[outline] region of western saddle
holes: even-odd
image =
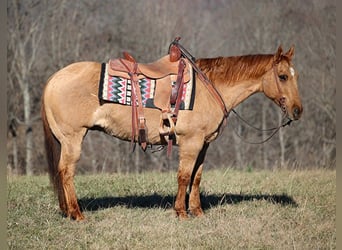
[[[137,141],[145,152],[147,145],[147,131],[141,94],[139,83],[139,79],[147,78],[156,80],[156,84],[154,100],[154,105],[162,111],[161,115],[159,131],[161,136],[168,142],[168,156],[170,156],[175,131],[174,129],[181,103],[183,88],[184,84],[190,80],[190,73],[188,60],[182,56],[182,54],[177,44],[181,37],[177,37],[169,48],[169,53],[157,61],[147,64],[139,63],[127,52],[123,52],[123,58],[113,59],[109,61],[109,67],[108,72],[110,75],[122,77],[130,80],[132,85],[132,137],[131,139],[132,145]],[[171,105],[175,105],[172,111]]]

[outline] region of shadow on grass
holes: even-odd
[[[158,208],[167,209],[172,208],[176,197],[169,195],[165,196],[157,194],[153,194],[149,195],[136,196],[114,197],[89,198],[85,197],[78,200],[80,206],[83,211],[94,211],[113,207],[118,206],[124,206],[130,208]],[[201,201],[203,210],[207,210],[213,207],[220,206],[226,204],[232,204],[232,205],[244,202],[263,200],[267,201],[273,204],[279,204],[283,206],[287,206],[298,207],[297,203],[290,197],[285,194],[279,195],[275,195],[261,194],[257,195],[239,194],[234,194],[212,195],[201,194]]]

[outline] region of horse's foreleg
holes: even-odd
[[[182,144],[180,144],[179,153],[179,167],[177,176],[178,182],[178,190],[175,203],[175,210],[180,219],[187,218],[186,205],[186,195],[187,187],[189,186],[194,166],[199,153],[201,150],[201,146],[199,146],[191,140],[184,140]]]
[[[201,164],[198,168],[195,174],[193,179],[192,184],[190,187],[191,188],[189,198],[189,208],[192,215],[197,216],[201,216],[203,215],[203,211],[201,207],[200,197],[199,186],[201,179],[202,170],[203,164]]]
[[[189,208],[191,213],[195,216],[201,216],[203,215],[203,211],[201,207],[200,196],[200,192],[199,187],[201,179],[203,164],[205,157],[209,144],[205,144],[199,154],[191,177],[190,187],[189,204]]]
[[[71,143],[71,139],[68,143],[62,142],[61,145],[61,156],[58,168],[58,176],[61,189],[58,191],[58,195],[60,207],[67,217],[69,217],[78,221],[83,220],[84,218],[83,214],[82,214],[78,204],[73,180],[75,172],[75,167],[80,157],[81,151],[81,145],[83,137],[83,133],[79,135],[74,137]]]

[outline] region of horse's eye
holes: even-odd
[[[280,81],[285,82],[283,81],[287,81],[288,77],[287,75],[283,74],[281,75],[279,75],[279,77]]]

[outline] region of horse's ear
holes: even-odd
[[[278,48],[278,49],[275,55],[274,56],[274,63],[276,63],[280,62],[283,51],[281,44]]]
[[[285,56],[290,60],[293,58],[294,54],[294,51],[295,49],[293,44],[287,52],[286,52]]]

